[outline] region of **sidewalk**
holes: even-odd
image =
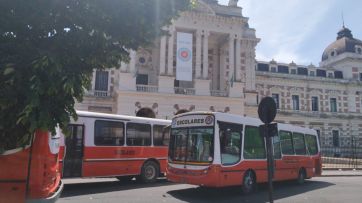
[[[322,171],[322,177],[325,176],[325,177],[342,176],[362,176],[362,170],[344,169],[346,170],[330,169],[325,169],[323,170]]]

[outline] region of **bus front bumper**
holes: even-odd
[[[63,191],[64,185],[62,181],[61,180],[58,188],[56,192],[51,196],[46,198],[34,199],[30,199],[26,200],[26,203],[53,203],[57,201],[58,200],[60,196],[62,191]]]
[[[219,187],[219,176],[217,172],[218,168],[214,167],[210,167],[210,168],[206,170],[194,171],[190,171],[179,169],[171,169],[169,166],[167,173],[167,179],[172,182],[186,184],[196,185],[210,187]]]

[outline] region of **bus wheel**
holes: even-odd
[[[302,168],[299,170],[299,172],[297,180],[298,185],[299,184],[303,184],[305,182],[306,176],[305,170]]]
[[[159,168],[158,164],[152,161],[148,161],[143,165],[141,173],[141,178],[143,182],[147,183],[151,183],[155,182],[158,177],[159,173]]]
[[[244,194],[249,194],[253,192],[254,192],[254,191],[256,187],[256,178],[254,174],[251,170],[249,170],[244,174],[242,186],[242,190]]]
[[[135,176],[118,176],[116,177],[119,181],[123,182],[127,182],[131,181],[134,177]]]

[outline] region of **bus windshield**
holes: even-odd
[[[199,127],[197,128],[184,128],[172,129],[171,133],[171,137],[169,154],[169,158],[171,162],[180,162],[187,163],[191,162],[195,164],[200,163],[200,164],[211,163],[213,159],[213,148],[214,132],[212,127]]]

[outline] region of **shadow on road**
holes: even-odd
[[[235,202],[268,202],[268,188],[266,184],[259,184],[258,189],[255,193],[248,195],[243,195],[240,187],[216,188],[205,188],[201,187],[178,190],[169,191],[168,194],[180,200],[187,202],[191,202],[195,203],[200,202],[228,202],[226,203]],[[300,194],[310,191],[328,187],[334,185],[334,184],[328,182],[318,181],[313,181],[309,180],[302,185],[298,185],[294,182],[279,182],[273,184],[274,188],[274,192],[273,199],[276,200]]]
[[[174,183],[169,182],[165,179],[160,179],[155,183],[145,184],[134,180],[130,181],[122,182],[115,179],[114,181],[96,182],[79,183],[65,184],[64,187],[61,197],[68,197],[84,195],[104,193],[108,192],[117,191],[124,191],[133,189],[146,188],[164,186],[169,185],[173,185]]]

